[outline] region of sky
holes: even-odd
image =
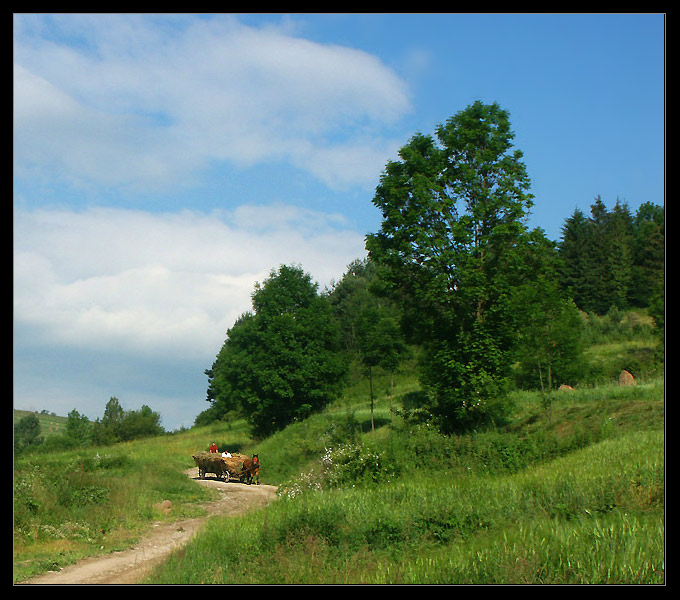
[[[523,152],[535,199],[529,223],[557,242],[565,221],[578,208],[587,214],[598,194],[610,209],[618,199],[635,212],[643,202],[665,205],[665,16],[661,14],[42,14],[13,15],[13,290],[14,408],[53,412],[64,417],[74,409],[92,420],[102,417],[107,401],[115,396],[127,411],[146,405],[160,414],[166,431],[190,426],[207,406],[205,369],[210,368],[236,318],[251,308],[253,287],[284,263],[299,265],[324,289],[340,279],[352,261],[365,256],[364,236],[380,229],[381,216],[372,201],[382,170],[415,133],[433,134],[437,126],[476,101],[496,103],[509,112],[515,147]]]

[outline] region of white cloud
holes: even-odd
[[[16,339],[14,344],[100,350],[112,349],[130,355],[211,360],[224,340],[226,331],[241,313],[251,308],[250,297],[256,281],[261,281],[281,264],[299,264],[322,286],[340,278],[351,261],[364,254],[362,235],[340,227],[343,218],[285,206],[243,206],[226,215],[189,212],[158,214],[127,210],[95,208],[80,212],[60,210],[15,211],[14,292],[14,319],[19,331],[29,328],[32,340]]]
[[[247,166],[263,160],[285,160],[333,185],[372,182],[396,146],[383,131],[411,109],[405,83],[374,56],[355,49],[312,42],[273,28],[256,29],[242,25],[228,15],[211,19],[158,17],[139,15],[65,15],[48,19],[37,15],[15,15],[15,161],[19,169],[30,166],[50,167],[74,180],[136,186],[179,182],[214,161],[228,161]]]

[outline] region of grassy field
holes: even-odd
[[[67,421],[67,417],[63,416],[58,416],[45,413],[30,411],[14,409],[13,414],[14,426],[23,418],[27,416],[33,416],[37,417],[40,427],[41,435],[45,436],[61,434],[65,431]]]
[[[447,439],[429,431],[407,432],[385,426],[379,434],[360,434],[363,450],[342,466],[350,469],[352,477],[331,477],[317,466],[317,475],[308,473],[287,484],[278,480],[284,492],[278,502],[262,512],[239,519],[224,519],[158,569],[148,580],[153,583],[299,583],[303,584],[460,583],[630,583],[645,584],[664,583],[664,472],[663,383],[659,381],[634,388],[604,387],[575,395],[559,394],[550,424],[534,394],[519,394],[516,430]],[[332,417],[321,415],[301,426],[312,438],[299,431],[283,432],[275,444],[286,457],[314,454],[301,440],[328,438]],[[278,463],[274,447],[260,453]],[[367,469],[358,463],[372,458],[375,464]]]
[[[378,393],[373,412],[374,434],[367,386],[359,381],[330,408],[259,442],[251,438],[244,422],[221,424],[114,446],[23,457],[15,461],[14,543],[15,581],[71,563],[85,556],[113,551],[130,545],[156,521],[199,515],[211,492],[185,477],[183,470],[194,465],[190,455],[216,441],[219,446],[247,453],[258,452],[262,461],[261,482],[279,486],[281,497],[267,508],[239,517],[219,519],[150,575],[147,583],[288,583],[311,584],[355,583],[615,583],[659,584],[665,581],[664,510],[664,378],[648,378],[632,388],[608,384],[554,393],[552,415],[546,411],[539,393],[516,392],[515,412],[508,428],[446,438],[427,427],[409,428],[390,412],[390,382],[385,376],[374,383]],[[413,377],[405,374],[395,381],[395,401],[418,387]],[[172,517],[156,512],[152,505],[168,498],[173,503]]]
[[[103,447],[54,452],[47,455],[38,452],[15,459],[14,486],[14,546],[15,582],[40,573],[71,564],[82,558],[119,550],[130,546],[157,521],[197,516],[204,513],[199,505],[210,498],[210,491],[198,486],[182,472],[193,465],[192,454],[208,447],[211,441],[229,438],[234,445],[250,443],[244,423],[233,426],[206,427],[177,434]],[[167,499],[173,502],[172,516],[167,516],[154,509],[154,504]]]

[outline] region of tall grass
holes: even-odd
[[[182,473],[194,464],[190,455],[216,441],[220,446],[261,455],[261,482],[279,485],[283,495],[266,509],[240,517],[210,520],[212,525],[149,578],[154,583],[541,583],[657,583],[664,580],[663,380],[651,380],[630,388],[601,385],[554,393],[552,416],[545,412],[539,393],[520,392],[515,399],[516,413],[509,427],[448,438],[425,426],[410,428],[389,412],[389,379],[381,379],[372,414],[378,429],[371,434],[370,400],[360,384],[342,402],[265,440],[253,441],[244,422],[208,426],[166,436],[107,447],[28,455],[15,463],[15,580],[73,562],[80,557],[123,548],[158,520],[197,515],[211,491],[196,485]],[[402,374],[396,394],[413,391],[414,379]],[[174,503],[169,517],[154,510],[154,503],[167,499]],[[303,494],[285,494],[295,484]]]
[[[568,521],[542,518],[509,526],[503,530],[466,542],[408,557],[398,564],[383,561],[377,566],[373,579],[374,583],[467,584],[656,584],[664,582],[664,522],[658,514],[631,515],[621,511],[616,511],[609,514],[586,519],[581,518]]]
[[[263,512],[236,520],[226,519],[216,524],[149,578],[151,583],[508,583],[520,581],[562,583],[657,583],[663,580],[663,433],[641,431],[605,441],[519,473],[499,476],[440,477],[433,471],[379,485],[312,492],[292,498],[284,496]]]
[[[222,424],[179,434],[141,440],[105,447],[92,447],[48,453],[35,452],[16,459],[14,477],[14,542],[15,580],[19,581],[37,573],[65,566],[85,557],[126,548],[134,542],[157,521],[186,518],[205,513],[200,506],[212,493],[192,481],[182,472],[193,465],[192,454],[207,447],[211,441],[224,439],[241,448],[252,442],[243,423],[230,427]],[[154,505],[164,500],[172,501],[172,512],[167,515],[155,509]]]

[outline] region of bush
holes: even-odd
[[[318,466],[310,471],[302,473],[292,481],[280,487],[279,494],[290,499],[309,491],[319,491],[332,488],[349,488],[369,484],[388,482],[398,477],[401,470],[397,463],[388,452],[375,452],[361,443],[340,444],[335,448],[326,448],[319,461]]]
[[[367,483],[387,482],[397,476],[399,469],[393,464],[389,464],[385,459],[384,453],[376,453],[360,444],[339,445],[335,450],[327,448],[321,460],[324,471],[325,478],[329,487],[350,487]]]

